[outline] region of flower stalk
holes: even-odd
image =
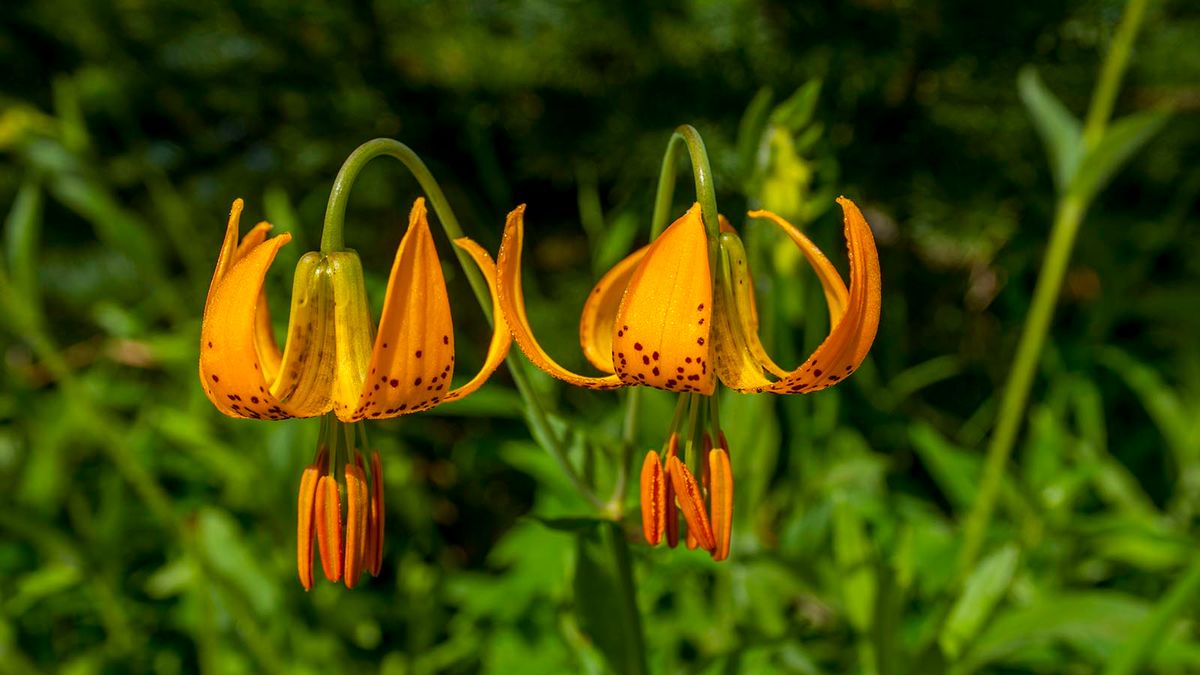
[[[963,545],[959,559],[959,578],[966,578],[982,550],[1002,484],[1006,467],[1020,429],[1029,394],[1076,238],[1088,205],[1079,194],[1068,191],[1059,197],[1046,254],[1006,386],[1000,402],[996,425],[989,443],[978,495],[966,520]],[[1081,138],[1083,157],[1087,157],[1103,138],[1138,29],[1149,0],[1130,0],[1127,4],[1114,40],[1102,66],[1100,79],[1090,104]]]

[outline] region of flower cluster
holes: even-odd
[[[722,215],[708,224],[697,203],[649,244],[631,253],[601,277],[586,299],[579,324],[583,355],[602,374],[582,376],[560,365],[539,345],[528,320],[521,280],[525,206],[509,213],[496,261],[467,237],[453,240],[481,272],[492,300],[493,334],[484,363],[470,381],[451,389],[456,354],[449,300],[423,199],[416,200],[393,263],[378,329],[373,327],[358,255],[339,246],[303,255],[296,268],[286,344],[279,350],[263,289],[264,276],[289,234],[267,238],[271,226],[261,222],[239,241],[240,199],[233,204],[204,311],[199,366],[200,379],[208,397],[221,412],[234,417],[261,419],[325,416],[315,460],[302,471],[298,501],[298,576],[306,590],[313,585],[313,532],[325,577],[355,587],[362,572],[381,573],[384,540],[384,484],[380,454],[370,453],[362,421],[406,415],[466,396],[480,387],[505,358],[513,339],[532,363],[552,376],[583,388],[604,389],[643,385],[676,393],[680,397],[663,446],[645,454],[640,483],[643,535],[649,544],[678,545],[682,515],[686,544],[722,561],[730,555],[734,487],[729,448],[719,420],[718,383],[738,392],[788,394],[818,391],[842,381],[860,366],[872,344],[879,324],[881,281],[878,257],[870,227],[853,201],[839,197],[849,258],[849,284],[821,252],[799,229],[766,210],[748,213],[777,227],[796,245],[819,279],[828,305],[831,332],[802,365],[787,371],[770,358],[758,337],[758,314],[748,260],[738,233]]]

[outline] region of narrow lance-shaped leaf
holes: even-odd
[[[38,292],[36,251],[41,221],[42,203],[42,191],[35,179],[28,179],[22,183],[5,222],[5,242],[7,250],[7,260],[13,285],[19,293],[32,297]]]
[[[1076,197],[1086,206],[1100,190],[1104,188],[1125,162],[1159,131],[1169,118],[1169,113],[1162,111],[1151,111],[1132,114],[1110,125],[1097,145],[1081,159],[1079,166],[1068,187],[1068,193]]]
[[[1031,117],[1048,153],[1056,185],[1059,191],[1065,191],[1070,184],[1078,165],[1081,139],[1081,124],[1046,87],[1034,68],[1024,68],[1018,78],[1018,88],[1019,94]]]
[[[973,640],[992,613],[1010,584],[1018,563],[1019,550],[1011,543],[983,560],[966,581],[963,592],[952,609],[943,627],[939,640],[943,652],[952,660],[956,660]]]

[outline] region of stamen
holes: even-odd
[[[652,450],[647,453],[643,464],[641,476],[641,511],[644,537],[651,546],[657,545],[661,540],[665,526],[665,513],[666,497],[664,489],[665,485],[662,465],[658,453]]]
[[[701,468],[701,483],[704,489],[704,494],[711,495],[710,480],[710,469],[707,461],[703,461]],[[702,452],[701,457],[706,460],[710,452],[714,447],[710,436],[708,432],[704,432],[702,439]]]
[[[336,479],[329,473],[320,477],[316,494],[316,525],[318,544],[323,570],[327,579],[336,583],[341,579],[343,568],[340,496]]]
[[[716,546],[713,533],[707,515],[703,498],[692,474],[684,464],[675,456],[667,461],[667,469],[678,497],[679,506],[687,523],[689,538],[693,536],[700,547],[712,552]]]
[[[383,476],[380,455],[377,451],[372,454],[371,461],[371,485],[370,508],[368,516],[368,537],[366,561],[367,568],[373,576],[378,577],[382,567],[385,510],[384,505]]]
[[[711,475],[711,487],[709,493],[713,531],[716,548],[712,552],[713,560],[720,561],[727,559],[729,554],[731,538],[733,505],[733,480],[730,461],[727,451],[721,447],[709,451],[706,467]]]
[[[364,551],[366,545],[367,515],[369,508],[366,479],[360,456],[355,451],[355,464],[345,466],[347,506],[344,582],[347,587],[351,589],[355,587],[362,572]]]
[[[675,496],[675,489],[671,480],[665,480],[664,485],[664,500],[665,506],[664,513],[666,538],[668,546],[673,549],[679,544],[679,524],[678,513]],[[672,458],[677,458],[678,446],[678,435],[673,432],[669,438],[666,459],[668,467]]]
[[[299,490],[297,521],[297,563],[300,582],[306,591],[311,589],[313,582],[313,515],[321,462],[319,461],[303,469]]]

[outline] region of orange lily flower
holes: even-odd
[[[823,253],[799,230],[771,212],[753,211],[748,216],[766,219],[778,227],[797,245],[818,276],[829,308],[831,332],[803,364],[787,371],[771,360],[759,340],[752,284],[741,240],[723,218],[716,256],[710,256],[710,245],[697,203],[665,230],[655,241],[629,255],[604,274],[587,298],[580,321],[580,341],[587,360],[604,374],[592,376],[577,374],[558,364],[538,343],[528,322],[521,284],[521,253],[524,235],[524,206],[509,213],[497,262],[497,279],[501,308],[522,351],[539,368],[560,380],[595,390],[642,384],[683,394],[664,454],[649,451],[642,472],[642,508],[644,537],[653,546],[665,535],[672,547],[678,540],[676,507],[684,515],[689,545],[706,549],[718,560],[728,557],[733,488],[728,446],[716,420],[715,401],[700,404],[694,396],[712,397],[719,382],[739,392],[806,393],[824,389],[846,378],[863,362],[877,332],[881,302],[881,278],[877,251],[869,225],[853,202],[841,196],[849,258],[849,288]],[[681,427],[682,411],[696,405],[690,419],[710,417],[712,435],[699,424]],[[690,434],[684,458],[678,456],[679,432]],[[698,483],[687,463],[702,467],[702,481]]]
[[[370,487],[353,424],[365,419],[391,418],[420,411],[466,396],[480,387],[504,359],[512,340],[499,308],[493,260],[468,237],[454,241],[480,268],[491,290],[495,321],[488,352],[480,371],[458,388],[449,387],[455,364],[453,329],[447,291],[429,226],[423,199],[416,199],[390,274],[379,330],[373,331],[359,258],[353,250],[305,254],[297,264],[286,345],[281,351],[274,336],[263,286],[265,276],[279,249],[291,239],[287,233],[267,239],[271,225],[259,222],[239,243],[239,221],[244,202],[234,201],[204,310],[199,367],[200,380],[210,401],[227,416],[256,419],[327,416],[317,457],[301,476],[298,512],[298,574],[305,589],[312,587],[312,541],[315,528],[325,576],[353,588],[364,568],[378,576],[382,560],[384,518],[381,462],[377,452],[370,457]],[[344,535],[341,497],[346,499]]]

